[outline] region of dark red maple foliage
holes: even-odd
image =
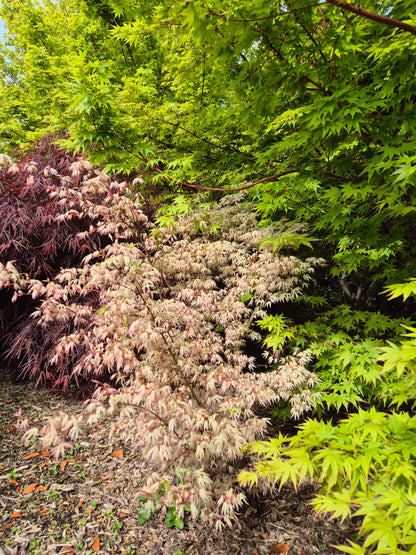
[[[57,136],[49,135],[34,143],[31,150],[14,161],[7,157],[3,157],[0,167],[0,262],[13,261],[19,272],[27,273],[32,277],[42,279],[53,277],[62,267],[73,266],[87,253],[95,249],[99,244],[100,239],[97,234],[79,238],[78,233],[89,228],[90,222],[89,218],[75,218],[70,222],[61,220],[57,217],[68,210],[61,205],[58,198],[50,196],[51,191],[71,187],[76,187],[84,180],[93,175],[93,166],[86,162],[77,175],[72,175],[71,166],[82,158],[71,154],[56,144]]]
[[[50,194],[63,189],[77,189],[81,183],[95,175],[93,166],[81,156],[76,156],[57,146],[57,135],[47,135],[31,145],[27,152],[17,152],[13,159],[7,156],[0,156],[0,264],[12,263],[19,273],[40,280],[53,279],[62,268],[77,266],[85,255],[108,243],[108,239],[95,232],[80,234],[89,230],[92,222],[88,215],[74,217],[70,220],[60,218],[69,208],[57,197]],[[12,333],[33,312],[39,301],[27,295],[19,295],[11,288],[3,288],[0,292],[0,353],[4,351]]]

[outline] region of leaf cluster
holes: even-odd
[[[250,451],[260,456],[253,472],[243,471],[238,478],[243,485],[255,485],[261,477],[282,485],[289,481],[297,486],[307,477],[318,479],[322,487],[312,503],[317,511],[331,514],[331,518],[363,517],[359,533],[364,536],[363,546],[350,542],[351,546],[337,546],[341,551],[357,555],[367,553],[404,553],[411,552],[415,544],[416,515],[415,508],[416,453],[415,446],[416,418],[405,413],[385,414],[372,408],[366,411],[361,409],[336,425],[310,420],[301,425],[298,433],[292,438],[282,436],[267,442],[255,442],[250,447]]]
[[[163,504],[160,503],[157,498],[149,502],[149,498],[145,495],[139,495],[138,499],[142,504],[139,510],[137,519],[139,524],[145,524],[154,514],[154,513],[163,508]],[[166,514],[165,523],[166,527],[169,528],[175,527],[182,530],[184,526],[184,522],[182,518],[179,518],[174,507],[173,506],[168,509]],[[189,507],[185,507],[185,511],[190,511]]]
[[[317,479],[322,487],[312,503],[317,511],[331,514],[331,518],[363,517],[360,531],[362,546],[351,541],[349,546],[337,546],[341,551],[352,554],[377,553],[412,553],[416,540],[415,499],[416,461],[415,440],[416,420],[412,413],[415,402],[415,389],[416,331],[414,327],[376,314],[353,311],[347,306],[340,306],[326,313],[320,326],[310,325],[296,326],[300,332],[308,331],[310,336],[329,338],[332,325],[339,331],[332,344],[324,340],[319,353],[319,343],[309,345],[317,357],[315,370],[324,383],[320,401],[338,410],[342,405],[347,410],[352,403],[358,410],[336,424],[329,421],[308,420],[299,426],[299,431],[292,437],[279,437],[268,441],[252,443],[248,449],[259,456],[253,471],[244,471],[239,475],[240,484],[252,486],[262,479],[282,485],[290,480],[296,486],[308,478]],[[392,285],[387,288],[390,297],[406,297],[415,294],[414,281]],[[380,402],[395,409],[388,413],[380,411]],[[390,341],[382,341],[381,336],[387,333]]]

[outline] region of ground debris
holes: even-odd
[[[36,389],[29,383],[17,383],[5,373],[0,376],[0,555],[91,553],[143,555],[151,553],[155,555],[270,555],[287,552],[291,555],[333,555],[340,552],[331,546],[342,544],[355,533],[352,521],[331,521],[312,512],[309,502],[315,491],[314,484],[308,484],[296,491],[286,486],[275,496],[253,500],[243,511],[235,528],[217,532],[205,523],[188,519],[183,529],[167,528],[162,515],[156,514],[142,526],[137,521],[138,507],[137,490],[141,477],[149,470],[137,454],[126,445],[107,445],[80,441],[75,451],[63,460],[54,461],[48,452],[22,445],[20,434],[15,431],[16,419],[14,415],[19,408],[29,418],[39,417],[40,411],[43,419],[59,411],[80,412],[82,404],[79,400],[55,391]]]

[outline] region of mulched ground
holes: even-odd
[[[31,384],[15,382],[7,372],[0,374],[0,555],[43,554],[134,554],[171,555],[194,554],[236,555],[240,554],[263,555],[286,553],[290,555],[340,554],[334,546],[356,539],[357,523],[333,521],[312,512],[308,504],[314,492],[314,486],[310,484],[296,492],[288,486],[271,498],[262,498],[245,507],[235,527],[218,532],[200,521],[185,520],[184,529],[167,528],[164,517],[157,513],[143,525],[138,523],[139,503],[136,490],[147,470],[138,454],[124,445],[99,444],[80,441],[73,453],[62,460],[55,461],[36,444],[25,446],[16,430],[16,412],[20,407],[24,415],[36,421],[42,421],[60,411],[78,413],[82,402],[60,392],[36,389]]]

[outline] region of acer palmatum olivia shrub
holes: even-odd
[[[274,230],[259,229],[249,205],[244,206],[240,197],[230,197],[209,210],[198,204],[149,233],[137,234],[137,229],[147,224],[136,200],[114,193],[111,202],[107,191],[116,184],[100,175],[84,183],[86,199],[79,198],[80,211],[91,196],[90,187],[96,187],[96,195],[108,198],[110,202],[90,207],[100,215],[95,221],[96,230],[114,234],[114,243],[86,256],[81,267],[64,270],[45,286],[44,298],[31,323],[27,324],[28,336],[37,335],[48,344],[38,370],[60,376],[63,383],[80,378],[102,381],[80,421],[62,414],[40,431],[44,447],[53,446],[55,456],[62,455],[68,442],[77,438],[80,426],[97,426],[104,416],[112,421],[110,436],[131,443],[156,470],[149,475],[140,493],[159,498],[165,507],[174,506],[179,518],[188,506],[193,517],[200,516],[229,524],[244,499],[244,493],[235,487],[237,462],[243,446],[266,433],[267,420],[256,415],[255,407],[284,400],[290,403],[292,415],[296,418],[313,404],[312,388],[318,379],[306,368],[310,358],[308,351],[284,358],[283,353],[266,352],[268,372],[254,373],[255,361],[244,352],[245,338],[262,340],[254,328],[255,321],[265,315],[267,306],[298,297],[320,260],[312,259],[303,262],[295,257],[277,256],[258,244]],[[121,232],[116,223],[120,213],[127,214],[130,226]],[[61,191],[61,200],[70,203],[70,192]],[[122,242],[129,232],[136,236],[133,243]],[[27,439],[40,432],[33,427],[26,432]],[[72,207],[62,219],[76,216]],[[33,280],[28,288],[37,286]]]

